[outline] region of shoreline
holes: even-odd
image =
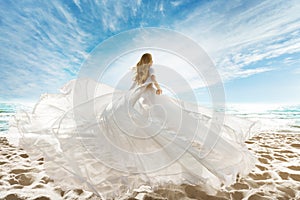
[[[129,196],[124,194],[123,200],[145,199],[149,200],[176,199],[249,199],[253,200],[258,199],[300,199],[300,165],[299,161],[300,153],[300,134],[285,132],[276,133],[261,133],[254,136],[246,141],[247,147],[257,156],[258,160],[255,167],[249,175],[240,179],[233,185],[218,192],[216,196],[210,196],[199,186],[185,185],[187,184],[177,185],[171,185],[162,186],[152,192],[139,191],[135,191]],[[102,199],[93,193],[80,188],[76,188],[71,190],[64,190],[47,175],[43,167],[44,162],[42,157],[36,161],[31,161],[29,157],[24,150],[9,143],[5,137],[0,137],[1,152],[0,165],[1,169],[0,178],[0,199],[34,199],[38,200],[57,199]]]

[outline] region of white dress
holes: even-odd
[[[104,198],[111,198],[146,184],[154,188],[168,183],[179,184],[185,183],[202,185],[207,188],[207,192],[213,192],[234,183],[238,174],[242,176],[248,174],[254,166],[256,158],[250,153],[243,142],[254,133],[254,123],[227,115],[220,127],[212,120],[212,110],[206,109],[197,105],[178,100],[165,95],[156,95],[150,76],[143,85],[137,86],[134,82],[129,91],[120,91],[101,83],[87,79],[73,80],[62,87],[60,94],[44,94],[36,105],[32,113],[18,113],[10,130],[17,128],[21,136],[19,145],[29,152],[31,159],[45,158],[45,169],[52,179],[66,187],[83,187],[94,192]],[[150,68],[150,75],[154,74],[154,70]]]

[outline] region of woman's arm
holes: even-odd
[[[162,91],[158,83],[157,83],[155,75],[151,75],[151,79],[153,82],[156,88],[157,88],[156,93],[158,95],[162,94]]]

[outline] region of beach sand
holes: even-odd
[[[275,133],[261,133],[246,141],[248,147],[258,158],[258,162],[253,170],[247,177],[241,178],[233,185],[218,192],[215,196],[211,196],[205,193],[204,189],[199,186],[185,185],[169,185],[163,186],[151,192],[141,191],[136,191],[121,198],[129,200],[140,199],[148,200],[161,199],[179,200],[200,199],[206,200],[213,199],[246,199],[253,200],[276,199],[300,199],[300,134],[285,132],[279,132]],[[66,191],[61,188],[58,183],[53,182],[47,175],[43,168],[43,157],[37,161],[31,161],[29,157],[24,150],[9,144],[5,137],[0,137],[0,144],[1,148],[0,155],[0,199],[5,199],[9,200],[18,199],[28,199],[43,200],[52,199],[56,200],[63,199],[101,199],[91,192],[78,188]]]

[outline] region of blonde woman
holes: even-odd
[[[151,67],[153,63],[152,57],[150,53],[146,53],[142,55],[139,61],[133,69],[135,74],[134,79],[133,86],[132,84],[131,89],[137,86],[146,85],[148,84],[147,88],[148,87],[152,87],[152,84],[153,82],[156,88],[156,94],[158,95],[162,94],[162,90],[156,80],[155,74],[154,73],[154,69],[152,68]]]

